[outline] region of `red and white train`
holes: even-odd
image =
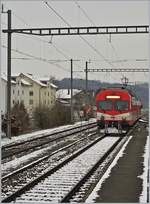
[[[118,129],[125,129],[131,126],[140,118],[142,105],[141,102],[130,90],[122,88],[106,88],[108,89],[101,90],[96,96],[97,117],[97,123],[99,128],[105,129],[110,126],[115,127]]]

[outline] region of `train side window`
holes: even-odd
[[[100,101],[98,106],[100,110],[102,110],[107,111],[112,110],[113,107],[112,102],[113,101]]]
[[[129,101],[116,101],[115,106],[115,110],[124,111],[128,110],[129,107],[128,102]]]

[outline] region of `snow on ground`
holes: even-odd
[[[96,198],[99,197],[98,193],[97,193],[101,188],[102,184],[105,182],[106,178],[108,178],[110,175],[112,168],[116,165],[118,160],[119,160],[119,158],[123,156],[123,153],[127,145],[132,137],[131,135],[129,138],[123,146],[121,150],[120,150],[118,154],[113,161],[106,172],[104,174],[101,179],[96,186],[92,192],[86,200],[85,203],[94,203]]]
[[[139,121],[144,123],[148,123],[148,121],[147,120],[139,119]]]
[[[146,143],[144,152],[145,152],[143,156],[144,158],[144,163],[143,161],[144,165],[144,170],[142,175],[140,176],[139,176],[143,181],[143,189],[141,195],[139,199],[140,203],[147,203],[147,190],[148,184],[149,186],[147,179],[148,179],[147,177],[147,173],[149,172],[146,172],[150,169],[148,169],[149,155],[149,137],[147,137],[147,141]]]
[[[28,161],[29,160],[34,158],[38,156],[39,154],[39,156],[45,152],[52,149],[52,146],[44,148],[40,150],[38,150],[36,151],[21,157],[17,158],[14,159],[10,161],[3,164],[1,164],[1,169],[2,173],[7,171],[7,172],[11,170],[9,169],[13,169],[17,168],[17,167],[27,163]]]
[[[118,132],[117,128],[108,128],[107,131],[108,129],[108,133],[118,133]],[[100,129],[100,132],[103,133],[105,132],[105,129]]]
[[[64,130],[73,127],[82,125],[81,124],[81,122],[78,122],[73,125],[59,126],[61,127],[48,129],[46,130],[38,131],[31,133],[18,136],[12,138],[11,140],[7,138],[2,140],[3,145],[5,144],[14,143],[19,141],[23,141],[39,136],[50,134],[54,132],[61,131],[59,130]],[[15,158],[12,160],[3,164],[1,164],[1,168],[2,172],[7,171],[9,171],[9,169],[14,169],[21,165],[25,164],[29,160],[34,158],[38,156],[38,155],[45,154],[43,153],[52,149],[52,146],[48,147],[38,150],[27,155],[23,156],[19,158]],[[88,122],[89,121],[83,121],[82,124],[87,124]],[[89,122],[95,122],[95,119],[91,119]]]
[[[118,133],[118,129],[114,127],[112,128],[109,127],[108,129],[108,133]],[[100,132],[103,133],[105,132],[105,129],[101,129]],[[123,130],[122,133],[123,133],[127,132]]]
[[[78,183],[81,178],[90,170],[93,165],[97,163],[110,148],[119,138],[119,137],[107,137],[100,141],[77,157],[72,161],[66,165],[65,165],[60,169],[45,179],[40,183],[38,183],[35,187],[28,191],[28,193],[21,196],[21,198],[25,198],[24,202],[28,202],[29,196],[33,195],[34,198],[34,192],[39,193],[36,197],[38,202],[41,201],[45,201],[49,198],[49,201],[54,201],[54,192],[55,194],[55,200],[57,203],[61,200],[61,196],[64,196],[63,197],[72,189],[74,185]],[[40,194],[44,192],[44,197]],[[44,190],[44,191],[41,190],[43,186]],[[17,202],[19,201],[21,200],[17,200]]]
[[[81,124],[81,122],[76,122],[75,124],[71,125],[67,125],[61,126],[54,128],[43,130],[38,131],[30,133],[17,136],[13,136],[11,139],[4,137],[5,138],[1,138],[1,146],[2,146],[12,143],[16,143],[17,141],[17,143],[22,141],[26,141],[30,139],[35,138],[49,134],[51,134],[59,131],[68,129],[74,127],[80,126]],[[88,121],[82,121],[82,125],[94,122],[96,122],[96,119],[94,118],[92,118]]]

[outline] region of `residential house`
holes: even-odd
[[[43,97],[47,97],[45,99],[45,102],[49,107],[54,106],[54,105],[56,101],[56,94],[57,86],[52,83],[50,79],[51,78],[46,77],[42,78],[39,78],[39,81],[47,86],[48,89],[46,94],[46,91],[45,91],[42,93],[46,96]]]
[[[30,89],[32,85],[31,83],[30,83],[22,77],[22,74],[18,74],[20,75],[13,75],[12,78],[16,83],[16,85],[14,89],[13,88],[11,97],[12,105],[12,106],[17,103],[19,104],[19,103],[23,102],[28,112],[30,111],[29,104],[29,95]]]
[[[86,95],[86,91],[84,90],[73,89],[72,92],[73,92],[72,101],[75,107],[79,109],[87,104],[90,104],[91,106],[95,105],[95,95],[93,91],[88,91]],[[56,96],[57,100],[62,101],[62,103],[64,102],[68,102],[68,104],[70,104],[71,96],[71,90],[69,89],[61,89],[56,92]]]
[[[89,90],[88,89],[87,94],[85,90],[84,90],[80,91],[80,92],[73,96],[74,106],[77,108],[75,109],[80,109],[86,106],[86,105],[95,106],[95,95],[94,91]]]
[[[0,89],[1,87],[0,94],[0,98],[1,110],[1,114],[2,114],[4,115],[7,111],[7,76],[3,74],[2,73],[1,80],[1,85]],[[16,82],[13,80],[11,80],[11,95],[13,95],[13,91],[14,91],[16,86]],[[11,105],[13,105],[12,102],[11,100]]]
[[[71,89],[59,89],[56,93],[56,95],[57,101],[61,102],[65,104],[68,104],[66,103],[70,104],[71,96]],[[75,89],[72,90],[72,94],[74,97],[77,93],[81,92],[81,90]]]
[[[19,103],[22,101],[24,104],[28,112],[32,114],[33,111],[36,107],[45,105],[46,106],[50,108],[55,104],[56,96],[55,98],[56,93],[56,89],[57,87],[51,83],[43,83],[34,77],[33,75],[29,74],[20,73],[18,76],[14,75],[13,74],[12,79],[16,81],[16,88],[13,94],[14,94],[12,97],[13,103]]]
[[[73,89],[73,94],[72,101],[74,113],[74,118],[77,122],[80,118],[80,111],[85,109],[88,103],[91,107],[92,110],[95,105],[95,96],[93,91],[88,91],[87,94],[85,90],[83,90]],[[61,89],[56,92],[56,97],[58,102],[65,106],[70,106],[71,94],[71,90],[69,89]]]
[[[33,76],[29,74],[19,73],[21,74],[14,74],[12,75],[11,86],[11,106],[12,108],[14,104],[23,102],[28,112],[31,116],[33,111],[37,106],[44,105],[50,108],[53,107],[56,101],[56,91],[57,87],[52,83],[49,80],[41,82],[41,81],[37,79]],[[4,114],[6,113],[7,105],[7,76],[3,75],[1,78],[1,105],[1,113]]]

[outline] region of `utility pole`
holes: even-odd
[[[86,61],[85,76],[86,74],[85,78],[86,82],[85,85],[86,99],[86,104],[88,104],[88,62]]]
[[[7,51],[7,137],[11,139],[11,33],[12,35],[11,30],[11,10],[9,10],[7,11],[8,17],[8,33],[7,44],[8,42],[7,48],[8,46]]]
[[[73,116],[73,99],[72,101],[73,95],[73,61],[71,58],[70,62],[71,60],[71,96],[70,103],[71,117],[71,122],[72,124],[74,119]]]
[[[86,75],[86,85],[85,90],[86,88],[86,92],[87,94],[88,84],[88,62],[86,60],[86,67],[85,71]]]

